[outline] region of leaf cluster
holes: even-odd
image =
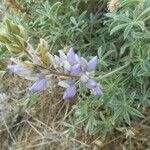
[[[51,46],[49,50],[52,53],[57,53],[58,49],[64,49],[64,51],[68,49],[67,47],[73,47],[80,53],[87,57],[97,54],[100,60],[95,74],[96,78],[103,90],[103,96],[99,97],[88,97],[89,93],[84,91],[84,87],[80,86],[80,91],[81,95],[78,95],[79,102],[76,106],[74,118],[72,118],[73,122],[73,130],[75,133],[75,127],[80,125],[80,126],[84,127],[86,133],[93,134],[100,132],[102,133],[102,139],[104,139],[106,135],[112,128],[120,126],[131,126],[134,121],[145,116],[142,113],[142,109],[150,106],[150,47],[150,15],[149,17],[150,9],[150,5],[149,0],[119,0],[119,8],[114,12],[109,12],[107,9],[107,1],[103,0],[80,0],[60,1],[54,0],[40,1],[38,2],[31,0],[25,2],[20,0],[20,4],[24,6],[26,13],[15,16],[8,15],[17,23],[21,15],[20,23],[26,25],[26,29],[31,37],[32,42],[36,44],[40,37],[46,39]]]

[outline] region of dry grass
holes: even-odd
[[[125,149],[130,150],[146,150],[150,149],[150,126],[150,118],[147,116],[145,119],[138,123],[133,124],[132,128],[126,129],[119,131],[115,129],[107,138],[104,144],[102,145],[103,147],[98,146],[97,141],[99,140],[100,134],[93,137],[85,134],[82,128],[78,127],[76,129],[75,135],[67,140],[65,136],[68,130],[68,123],[72,121],[75,107],[76,99],[69,101],[62,101],[62,92],[60,88],[56,88],[51,92],[47,90],[41,93],[29,96],[27,91],[25,90],[29,83],[25,80],[13,75],[9,76],[6,76],[3,81],[1,81],[3,89],[11,98],[11,99],[7,101],[7,106],[3,112],[1,112],[2,121],[0,123],[0,140],[1,138],[0,146],[0,150],[64,150],[92,150],[90,149],[99,150],[121,150]],[[150,111],[149,111],[147,115],[150,114]]]

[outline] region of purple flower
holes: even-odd
[[[69,85],[70,85],[70,86],[74,84],[75,83],[71,80],[63,80],[63,82],[64,82]]]
[[[89,88],[93,88],[97,86],[97,84],[95,80],[91,79],[89,79],[87,83],[87,87]]]
[[[19,65],[11,65],[7,67],[9,68],[8,69],[12,72],[16,73],[19,72],[26,71],[27,69]]]
[[[76,88],[75,81],[79,81],[91,90],[92,94],[96,96],[96,95],[100,95],[103,93],[102,92],[95,80],[91,79],[92,76],[98,62],[98,60],[97,56],[93,57],[89,62],[84,58],[76,54],[73,48],[70,48],[69,53],[68,51],[67,55],[61,50],[59,50],[59,56],[55,55],[53,56],[50,54],[45,55],[50,58],[48,59],[51,60],[51,65],[47,68],[45,68],[41,62],[41,58],[46,59],[42,56],[40,56],[35,53],[31,53],[32,55],[32,60],[24,62],[17,59],[12,58],[12,60],[15,64],[16,65],[11,65],[8,67],[10,71],[15,73],[29,80],[35,81],[35,83],[28,89],[33,92],[37,92],[43,90],[49,86],[50,86],[49,81],[53,81],[52,80],[51,76],[60,76],[58,85],[67,89],[65,91],[62,99],[69,99],[76,95]],[[69,79],[67,80],[60,80],[62,79]]]
[[[46,79],[40,79],[36,81],[29,89],[30,91],[35,92],[41,91],[44,90],[46,83]]]
[[[90,72],[94,71],[98,62],[98,59],[96,55],[95,57],[90,60],[87,65],[87,71]]]
[[[29,77],[30,75],[31,77],[32,69],[32,68],[25,67],[17,64],[18,65],[12,65],[8,66],[9,71],[13,72],[19,75],[20,76],[24,77],[25,78]]]
[[[67,61],[72,65],[74,63],[75,57],[75,53],[73,48],[70,48],[70,49],[67,55]]]
[[[92,93],[94,96],[101,95],[102,93],[101,89],[100,88],[97,84],[95,80],[91,79],[90,78],[86,84],[87,88],[91,89]]]
[[[76,92],[76,88],[75,85],[72,85],[70,86],[66,89],[64,93],[63,98],[64,99],[66,100],[71,98],[75,96]]]
[[[75,65],[71,68],[70,75],[75,76],[77,76],[81,71],[81,66],[78,64]]]
[[[96,96],[103,94],[102,93],[102,92],[99,86],[97,84],[97,86],[91,89],[93,95]]]

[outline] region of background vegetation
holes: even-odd
[[[1,20],[5,17],[12,19],[14,23],[24,26],[30,38],[29,41],[36,47],[41,37],[47,40],[50,46],[49,51],[54,55],[59,49],[63,49],[66,53],[70,47],[74,47],[76,51],[89,59],[91,56],[98,55],[99,59],[99,63],[96,70],[95,77],[101,86],[104,95],[97,97],[89,96],[89,92],[82,87],[81,86],[76,98],[69,102],[63,102],[62,111],[64,114],[55,113],[52,115],[50,111],[42,109],[37,111],[51,115],[55,118],[62,115],[61,127],[57,131],[61,132],[67,141],[72,139],[72,137],[86,143],[80,143],[83,147],[88,149],[91,145],[93,150],[95,145],[102,146],[104,143],[107,136],[114,130],[125,133],[129,138],[133,134],[135,134],[134,124],[140,122],[141,119],[148,117],[148,109],[150,105],[150,14],[150,0],[110,0],[109,2],[105,0],[64,0],[60,1],[56,0],[40,0],[36,1],[32,0],[26,0],[10,1],[4,0],[1,4]],[[36,99],[37,95],[33,95],[27,92],[21,85],[19,90],[25,90],[25,94],[15,100],[10,98],[9,102],[13,108],[11,111],[4,111],[7,117],[6,122],[2,122],[0,127],[2,128],[1,133],[8,125],[10,126],[15,125],[14,117],[25,116],[21,115],[22,111],[26,112],[30,112],[33,105],[38,106],[41,101],[46,101],[48,98]],[[11,55],[12,55],[2,43],[0,46],[0,67],[2,79],[8,82],[13,78],[3,71],[5,71]],[[1,86],[1,93],[6,92],[11,96],[10,91],[4,87],[3,83]],[[90,138],[82,141],[78,134],[79,132]],[[57,96],[56,104],[61,98],[61,88],[60,93],[54,92]],[[56,149],[54,144],[50,143],[50,149]],[[21,107],[17,105],[18,101],[26,106]],[[49,106],[53,104],[50,102],[42,102]],[[39,93],[40,98],[44,97],[44,93]],[[15,138],[14,134],[8,134],[12,135],[11,140]],[[54,118],[53,122],[58,125],[60,120],[56,123]],[[61,110],[59,104],[57,111]],[[56,142],[60,137],[55,138]],[[27,84],[31,84],[21,80]],[[0,103],[4,103],[2,99]]]

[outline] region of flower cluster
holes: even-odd
[[[69,53],[68,51],[67,55],[61,50],[59,50],[59,55],[55,55],[53,57],[47,50],[47,45],[45,41],[41,40],[39,47],[38,45],[38,49],[36,52],[31,49],[33,48],[30,48],[31,50],[27,52],[28,57],[29,55],[30,60],[25,61],[21,61],[14,58],[10,58],[15,64],[8,66],[9,70],[29,80],[31,80],[35,81],[33,85],[29,88],[30,91],[35,92],[41,91],[49,87],[53,82],[53,77],[56,76],[58,77],[58,85],[67,89],[64,91],[63,99],[69,99],[75,96],[77,90],[76,87],[76,83],[80,83],[84,84],[87,88],[89,88],[94,96],[99,95],[102,93],[100,88],[96,82],[96,81],[91,78],[93,75],[95,69],[98,62],[98,60],[97,56],[92,58],[88,63],[83,57],[81,57],[76,54],[73,48],[70,48]]]
[[[66,74],[70,75],[70,79],[61,80],[58,84],[63,87],[67,89],[66,90],[64,93],[63,97],[64,99],[68,99],[72,97],[76,94],[76,90],[75,81],[77,80],[84,84],[85,84],[86,87],[89,88],[94,96],[99,95],[102,93],[98,85],[95,80],[91,79],[91,75],[92,76],[98,62],[98,60],[97,56],[93,57],[88,63],[83,57],[81,57],[76,54],[75,53],[73,48],[71,48],[67,54],[66,56],[65,53],[63,51],[59,50],[59,56],[55,55],[53,58],[54,66],[57,71],[62,72]]]
[[[28,80],[34,81],[34,83],[29,89],[30,91],[35,92],[41,91],[47,88],[53,87],[51,85],[56,85],[55,82],[57,78],[58,84],[59,85],[66,88],[63,97],[65,99],[69,99],[73,97],[76,93],[77,89],[76,88],[78,83],[81,83],[91,90],[92,94],[96,96],[102,93],[97,83],[92,79],[94,71],[98,62],[98,58],[96,57],[93,58],[88,62],[82,57],[76,54],[72,47],[66,55],[62,50],[59,50],[59,55],[52,56],[48,51],[49,47],[46,41],[40,38],[40,43],[38,44],[37,49],[34,49],[30,43],[29,44],[29,39],[24,28],[22,26],[15,24],[6,17],[0,25],[1,30],[0,35],[0,42],[6,46],[9,51],[17,56],[17,58],[11,58],[12,64],[8,66],[9,70],[17,74],[18,75],[23,77]]]

